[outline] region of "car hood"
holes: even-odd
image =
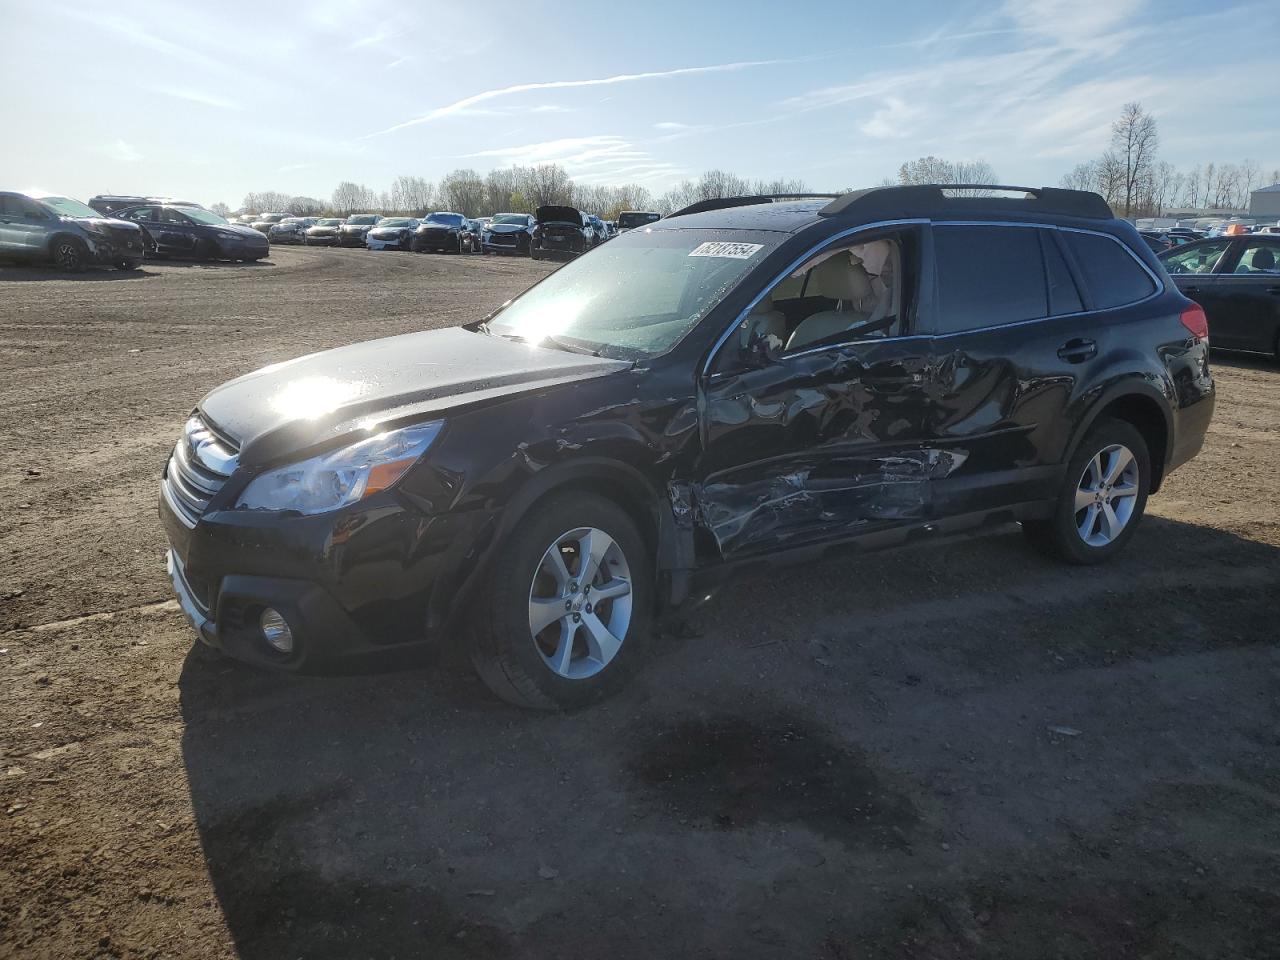
[[[401,226],[396,226],[386,227],[376,226],[369,230],[370,234],[387,236],[396,235],[416,228],[406,225]]]
[[[547,205],[537,208],[534,218],[540,223],[567,223],[579,226],[583,225],[580,211],[572,207],[553,205]]]
[[[455,231],[462,230],[464,226],[457,224],[453,224],[436,221],[425,221],[420,224],[420,228],[426,228],[447,231]]]
[[[504,223],[500,224],[491,224],[484,228],[490,233],[504,233],[527,232],[528,227],[517,223]]]
[[[215,229],[222,232],[235,234],[235,235],[252,239],[261,239],[262,235],[260,231],[256,230],[249,226],[241,224],[229,224],[227,225],[217,225]]]
[[[339,229],[345,231],[367,231],[376,228],[377,224],[343,224]]]
[[[453,410],[629,369],[627,362],[575,354],[453,328],[380,339],[326,351],[260,369],[216,388],[199,403],[200,412],[214,427],[240,443],[240,463],[254,467],[291,458],[347,437],[357,438],[382,424],[433,418]]]
[[[64,217],[60,219],[85,225],[91,229],[103,231],[141,232],[141,227],[134,222],[107,217]]]
[[[338,226],[328,225],[316,225],[307,229],[307,233],[314,233],[319,234],[332,233],[336,232],[339,228]]]

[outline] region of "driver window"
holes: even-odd
[[[160,218],[161,222],[181,225],[188,223],[187,217],[175,209],[170,208],[162,209]]]
[[[1164,259],[1164,264],[1168,273],[1172,274],[1183,273],[1209,273],[1213,271],[1219,260],[1232,242],[1230,238],[1191,245],[1185,249]]]
[[[789,352],[824,343],[898,336],[905,333],[902,278],[903,240],[897,235],[856,242],[819,253],[777,284],[748,315],[743,331],[743,344],[762,337],[776,338],[777,346]]]

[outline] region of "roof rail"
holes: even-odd
[[[716,210],[734,207],[769,203],[781,200],[814,199],[823,199],[838,200],[842,195],[833,193],[805,193],[751,195],[709,199],[698,201],[668,215],[665,219]]]
[[[820,216],[831,217],[851,214],[879,218],[913,216],[926,217],[939,213],[971,213],[981,210],[1024,213],[1031,212],[1112,220],[1114,214],[1102,196],[1092,192],[1045,187],[1031,187],[985,184],[924,184],[869,188],[842,195],[821,209]],[[1024,194],[1020,197],[948,195],[954,191],[1014,192]]]

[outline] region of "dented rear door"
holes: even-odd
[[[704,449],[693,492],[698,519],[714,538],[726,560],[784,548],[845,539],[866,532],[919,522],[930,517],[931,476],[948,467],[927,442],[929,337],[873,338],[785,356],[763,368],[715,375],[706,384]]]

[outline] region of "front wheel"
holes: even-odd
[[[143,261],[135,259],[124,259],[117,264],[119,270],[126,271],[130,271],[138,269]]]
[[[1034,543],[1054,555],[1073,564],[1086,565],[1108,560],[1122,549],[1133,535],[1144,512],[1150,486],[1151,470],[1149,451],[1144,436],[1131,424],[1123,420],[1108,419],[1093,427],[1080,444],[1065,473],[1065,481],[1052,518],[1024,523],[1024,530]]]
[[[478,673],[495,694],[516,705],[541,709],[565,709],[584,705],[615,691],[635,670],[643,658],[651,620],[653,589],[647,546],[630,516],[613,502],[593,494],[562,495],[540,505],[517,527],[506,543],[476,607],[471,657]]]
[[[86,266],[88,258],[87,249],[83,242],[73,237],[58,237],[55,242],[53,249],[53,259],[56,266],[61,272],[74,273],[82,271]]]

